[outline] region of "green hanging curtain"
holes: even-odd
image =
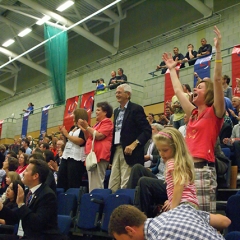
[[[47,67],[51,74],[51,78],[49,78],[50,86],[51,86],[54,103],[58,105],[64,104],[66,99],[66,76],[67,72],[68,52],[68,39],[66,31],[62,32],[62,30],[58,28],[50,26],[46,24],[44,26],[44,36],[46,40],[55,35],[59,33],[59,35],[51,39],[45,43],[45,56],[47,60]]]

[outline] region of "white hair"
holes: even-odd
[[[128,93],[132,94],[132,90],[131,86],[125,83],[123,84],[122,84],[116,88],[124,88],[122,89],[126,92],[130,92]]]

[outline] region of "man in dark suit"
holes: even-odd
[[[34,160],[30,160],[30,162],[24,173],[23,183],[30,188],[25,200],[24,199],[24,192],[22,188],[18,185],[18,193],[16,201],[18,205],[18,209],[13,211],[5,207],[0,202],[0,218],[5,219],[6,224],[14,224],[19,223],[18,235],[24,237],[21,239],[50,240],[55,240],[67,239],[59,233],[57,221],[57,201],[55,193],[49,187],[45,182],[49,172],[49,169],[47,163],[41,160],[35,159]],[[12,239],[14,239],[6,236],[2,238],[0,235],[0,239]]]
[[[154,143],[152,139],[151,137],[147,142],[144,147],[144,167],[150,168],[148,167],[154,167],[157,163],[158,160],[160,156],[155,144]],[[152,123],[154,124],[151,124],[152,132],[152,136],[156,134],[164,128],[161,124],[156,123]]]
[[[120,107],[114,110],[114,126],[113,143],[111,152],[112,170],[109,182],[109,188],[114,192],[118,189],[122,188],[126,188],[127,183],[129,178],[132,166],[137,163],[144,164],[144,146],[151,136],[151,128],[147,120],[143,109],[140,105],[130,102],[131,95],[132,91],[131,87],[127,84],[123,84],[118,86],[116,90],[116,98],[120,105]]]

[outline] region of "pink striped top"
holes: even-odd
[[[171,205],[172,202],[174,186],[172,173],[174,170],[174,159],[171,159],[166,162],[166,181],[167,187],[166,185],[168,199]],[[186,202],[190,202],[198,206],[199,205],[197,197],[195,184],[189,184],[185,185],[183,191],[180,203]]]

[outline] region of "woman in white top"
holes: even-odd
[[[85,143],[86,143],[83,131],[76,125],[79,119],[83,119],[88,121],[88,115],[85,109],[76,109],[73,114],[74,126],[71,128],[69,134],[65,127],[61,125],[60,130],[67,140],[65,148],[63,154],[60,166],[59,165],[58,178],[57,187],[66,190],[69,188],[80,188],[82,181],[82,177],[86,169],[84,165],[85,159],[86,158],[85,153]]]

